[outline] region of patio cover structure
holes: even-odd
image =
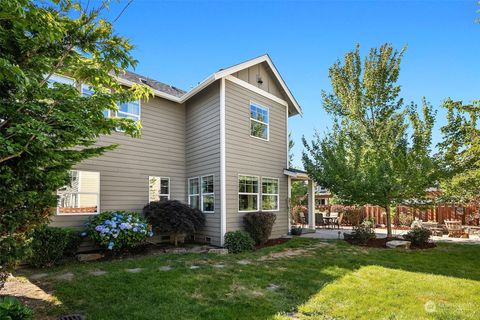
[[[284,173],[288,178],[288,192],[289,220],[288,218],[289,224],[289,231],[291,228],[291,206],[290,208],[291,200],[291,185],[292,181],[308,181],[308,224],[309,228],[314,229],[316,225],[315,220],[315,192],[316,186],[314,180],[309,177],[307,172],[297,169],[290,168],[284,169]]]

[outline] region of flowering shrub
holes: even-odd
[[[129,249],[137,246],[143,242],[148,237],[153,235],[152,229],[138,213],[134,212],[128,212],[119,211],[115,212],[104,212],[91,218],[87,224],[87,232],[91,239],[101,246],[109,250],[116,250]]]
[[[299,224],[306,223],[308,220],[308,206],[298,205],[292,208],[292,218],[294,222]],[[302,219],[302,214],[303,212],[303,216],[305,220]]]

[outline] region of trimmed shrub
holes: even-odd
[[[75,230],[68,228],[61,228],[45,226],[34,231],[31,244],[31,254],[27,261],[34,267],[49,267],[60,263],[61,259],[67,256],[71,256],[75,254],[81,241],[79,234]]]
[[[351,237],[352,240],[358,243],[365,244],[371,239],[375,239],[376,237],[373,226],[373,221],[367,219],[354,228]]]
[[[87,230],[89,237],[95,241],[100,246],[105,249],[118,251],[126,249],[131,249],[136,247],[144,242],[146,238],[153,235],[151,228],[151,226],[146,223],[145,219],[135,212],[130,212],[119,211],[115,212],[104,212],[91,218],[87,224]]]
[[[18,299],[11,297],[2,297],[0,300],[0,319],[5,320],[29,320],[33,319],[33,311],[28,307],[22,304]]]
[[[276,214],[269,212],[250,212],[245,214],[243,218],[245,229],[250,235],[254,240],[257,245],[265,243],[269,238],[271,234],[273,226],[276,220]]]
[[[411,242],[413,246],[422,247],[427,243],[432,233],[430,229],[419,227],[414,227],[414,228],[404,235],[404,239]]]
[[[248,251],[252,251],[255,246],[255,242],[247,232],[243,231],[236,231],[232,232],[227,232],[225,235],[225,246],[230,253],[238,253]]]
[[[200,210],[192,208],[189,206],[177,200],[167,200],[169,201],[151,202],[143,208],[143,213],[147,220],[152,226],[155,232],[169,234],[173,235],[175,246],[177,246],[179,236],[193,234],[205,225],[205,216]]]

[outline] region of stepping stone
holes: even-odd
[[[274,291],[280,288],[280,286],[275,284],[269,284],[269,285],[266,289],[270,291]]]
[[[198,269],[201,267],[194,265],[193,265],[189,267],[191,268],[189,269]]]
[[[159,270],[163,271],[167,271],[172,270],[172,267],[170,266],[163,266],[159,267]]]
[[[78,261],[82,262],[93,261],[98,260],[104,257],[104,255],[99,253],[93,253],[89,254],[78,254],[76,257]]]
[[[143,268],[134,268],[130,269],[126,269],[124,270],[130,273],[139,273],[143,271]]]
[[[166,248],[165,253],[169,253],[178,254],[185,253],[188,251],[184,248],[173,248],[171,249],[167,249]]]
[[[211,249],[207,252],[209,253],[213,253],[223,255],[227,255],[228,253],[228,249],[216,248],[212,249]]]
[[[55,278],[55,279],[65,281],[69,281],[73,280],[74,276],[74,274],[72,273],[63,273],[65,274],[57,275]]]
[[[248,260],[240,260],[236,262],[239,264],[242,265],[248,265],[252,263]]]
[[[392,241],[390,241],[386,242],[386,247],[389,248],[398,248],[409,249],[411,244],[411,242],[410,241],[394,240]]]
[[[37,274],[32,274],[34,275],[30,276],[30,279],[35,280],[39,280],[48,276],[48,273],[39,273]]]
[[[101,276],[106,274],[108,272],[101,270],[96,270],[98,271],[94,271],[90,272],[91,275],[96,276]]]
[[[226,266],[222,264],[216,264],[214,265],[213,266],[213,267],[218,268],[223,268]]]

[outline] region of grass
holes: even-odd
[[[49,306],[45,314],[54,315],[71,312],[79,312],[87,315],[87,319],[271,319],[283,320],[295,318],[304,319],[480,319],[480,246],[443,244],[434,249],[419,251],[390,250],[355,247],[340,241],[324,242],[312,239],[298,238],[285,244],[245,254],[222,256],[203,254],[164,255],[117,261],[86,263],[74,263],[48,270],[49,276],[42,280],[44,286],[52,289],[61,306]],[[54,276],[70,271],[75,275],[72,281],[57,281]],[[94,276],[89,273],[95,270],[106,270],[106,275]],[[287,250],[294,253],[290,257],[274,255]],[[127,273],[124,269],[143,268],[140,273]],[[160,271],[159,266],[172,266],[170,271]],[[240,259],[251,261],[248,265],[239,264]],[[214,264],[223,264],[224,268],[214,268]],[[200,266],[190,270],[191,265]]]

